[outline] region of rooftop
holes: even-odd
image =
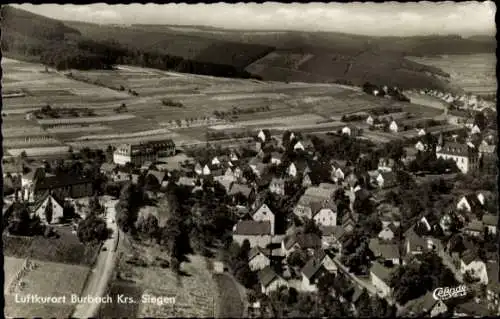
[[[251,236],[268,235],[271,233],[271,222],[267,221],[244,220],[239,222],[235,226],[234,233],[238,235],[247,235]]]

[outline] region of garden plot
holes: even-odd
[[[71,118],[49,119],[40,119],[36,121],[41,125],[47,125],[68,124],[75,124],[94,123],[98,123],[118,121],[132,119],[133,119],[137,116],[127,113],[125,114],[118,114],[106,116],[88,117]]]
[[[29,156],[37,156],[57,154],[63,154],[68,152],[69,148],[68,146],[50,146],[46,147],[34,147],[14,148],[10,148],[8,149],[8,153],[13,156],[18,156],[23,152],[27,152],[25,153]],[[4,144],[5,146],[5,142],[4,140]]]
[[[149,130],[139,131],[141,132],[127,133],[116,134],[98,135],[86,135],[76,139],[76,141],[87,140],[102,140],[122,138],[135,138],[146,137],[152,135],[168,134],[172,132],[165,128],[161,128],[159,129]]]
[[[106,126],[110,128],[117,134],[127,134],[132,133],[132,134],[145,131],[159,129],[162,127],[154,120],[146,119],[142,116],[141,112],[136,111],[136,117],[128,119],[124,119],[119,121],[108,122]]]
[[[112,130],[111,129],[110,127],[98,124],[94,124],[86,126],[80,125],[76,125],[64,127],[64,126],[49,128],[46,129],[47,132],[60,134],[67,133],[91,132],[100,132],[108,130]]]
[[[288,116],[272,118],[265,119],[255,120],[242,121],[238,122],[238,125],[246,126],[253,125],[280,124],[284,125],[299,124],[314,124],[321,121],[323,121],[326,119],[324,117],[314,114],[305,114],[301,115],[293,116]]]

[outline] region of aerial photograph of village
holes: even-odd
[[[1,5],[2,175],[2,234],[4,262],[4,316],[8,318],[157,318],[180,317],[212,318],[369,317],[495,317],[500,315],[497,161],[497,105],[495,3],[489,2],[397,3],[223,4],[17,4]]]

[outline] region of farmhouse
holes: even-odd
[[[375,261],[370,269],[370,276],[371,282],[376,288],[378,293],[384,297],[388,297],[392,295],[393,290],[390,286],[389,281],[391,274],[391,269],[390,269]]]
[[[115,164],[124,165],[127,163],[132,163],[133,165],[140,166],[147,161],[156,162],[160,158],[175,155],[176,149],[173,140],[169,139],[162,141],[153,141],[137,144],[124,144],[118,147],[113,154],[113,160]]]
[[[288,287],[288,283],[280,276],[269,266],[260,271],[258,274],[259,282],[261,286],[261,292],[264,294],[269,294],[270,292],[278,290],[281,287]]]
[[[262,203],[255,211],[252,215],[253,220],[256,221],[266,221],[270,223],[271,227],[270,235],[274,235],[275,229],[275,215],[265,203]]]
[[[33,214],[39,217],[41,221],[47,224],[51,224],[58,223],[63,218],[64,204],[61,200],[57,199],[51,195],[47,192],[45,196],[40,199],[35,205],[33,210]]]
[[[234,227],[233,232],[233,240],[240,245],[242,245],[245,239],[248,239],[251,247],[258,246],[264,248],[271,244],[271,223],[267,221],[242,220],[237,223]]]
[[[269,251],[258,246],[254,246],[249,252],[248,263],[249,261],[249,266],[252,271],[257,271],[265,268],[271,265],[271,261],[269,257]]]
[[[439,150],[440,151],[436,150],[436,157],[444,159],[452,159],[456,164],[460,171],[465,174],[469,172],[477,169],[479,165],[479,158],[478,154],[475,150],[470,148],[467,144],[452,143],[448,143]]]
[[[393,120],[393,122],[392,120],[389,126],[389,130],[394,133],[397,133],[399,128],[397,123]]]

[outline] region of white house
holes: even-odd
[[[383,228],[380,232],[379,231],[378,238],[388,241],[391,240],[395,237],[397,229],[393,224],[392,224],[389,225]]]
[[[468,212],[470,212],[482,207],[482,202],[484,202],[484,196],[480,193],[481,196],[473,194],[467,194],[469,195],[462,196],[462,197],[457,204],[457,210],[464,210]]]
[[[282,196],[285,195],[285,180],[280,178],[272,178],[272,179],[269,185],[269,189],[271,193],[277,194]]]
[[[195,164],[194,170],[197,175],[201,175],[203,172],[203,168],[199,162]]]
[[[34,215],[38,216],[41,220],[43,222],[47,224],[52,224],[57,223],[64,217],[63,210],[64,212],[63,203],[54,198],[52,195],[47,194],[35,207],[34,211]],[[46,216],[50,210],[49,216]]]
[[[422,152],[426,149],[425,148],[424,144],[420,141],[418,141],[415,145],[415,149],[417,149],[417,150]]]
[[[397,133],[398,131],[398,127],[397,123],[393,120],[390,124],[389,126],[389,130],[394,133]]]
[[[346,126],[342,129],[341,133],[342,131],[342,134],[345,134],[349,136],[351,135],[351,129],[347,126]]]
[[[497,232],[498,219],[498,215],[486,214],[484,214],[482,218],[482,221],[484,225],[487,229],[489,234],[491,234],[495,235]]]
[[[295,177],[297,176],[297,169],[294,163],[291,163],[288,168],[287,170],[287,174],[290,176]]]
[[[488,285],[488,277],[486,265],[474,252],[468,251],[465,252],[460,261],[460,271],[462,274],[469,273],[474,277],[478,279],[481,284]]]
[[[275,215],[265,203],[263,203],[252,215],[253,220],[258,222],[262,222],[267,221],[271,224],[271,230],[270,234],[274,236],[275,228]]]
[[[336,226],[337,224],[337,213],[330,208],[326,207],[324,207],[319,209],[315,214],[313,211],[313,219],[317,225],[319,225],[327,227],[332,226]]]
[[[261,286],[261,292],[265,294],[269,294],[270,292],[278,290],[281,287],[288,287],[288,282],[280,276],[269,266],[260,271],[258,274],[259,281]]]
[[[210,175],[211,173],[211,171],[208,165],[206,165],[203,167],[203,171],[202,174],[205,175]]]
[[[477,134],[481,133],[481,132],[480,128],[476,125],[474,125],[471,130],[471,134]]]
[[[239,160],[239,158],[235,152],[231,152],[230,156],[230,160],[231,162],[235,162]]]
[[[266,140],[266,136],[263,130],[262,130],[258,133],[257,137],[263,142],[267,141]]]
[[[300,150],[304,151],[305,149],[305,148],[301,142],[299,140],[294,146],[293,148],[295,151]]]
[[[417,134],[419,135],[417,136],[424,136],[426,133],[424,129],[419,129]]]
[[[211,164],[214,165],[220,165],[221,163],[217,156],[216,156],[212,159]]]
[[[308,261],[301,271],[302,279],[300,290],[303,291],[312,292],[317,291],[317,284],[320,277],[327,273],[337,273],[338,269],[337,265],[334,262],[323,250],[319,251],[317,256],[315,256]]]
[[[270,258],[268,256],[268,252],[264,249],[260,247],[256,246],[256,247],[252,248],[249,253],[249,266],[252,271],[257,271],[265,268],[269,266],[270,266],[271,262]]]
[[[366,120],[366,123],[371,126],[372,125],[374,124],[374,120],[372,116],[369,115]]]
[[[452,143],[446,143],[440,150],[436,150],[436,157],[444,159],[452,159],[456,164],[460,171],[465,174],[469,172],[477,169],[479,165],[479,158],[478,153],[470,149],[466,144]]]

